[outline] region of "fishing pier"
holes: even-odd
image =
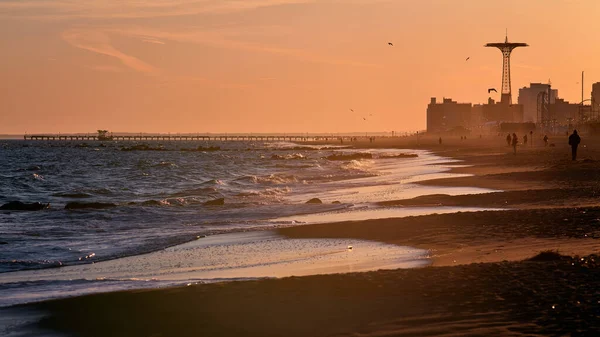
[[[24,135],[24,140],[41,141],[266,141],[313,141],[339,139],[349,139],[349,136],[317,135],[176,135],[154,134],[128,135],[72,135],[36,134]]]

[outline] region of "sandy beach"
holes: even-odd
[[[506,335],[511,336],[558,335],[596,335],[599,331],[600,295],[598,291],[600,271],[597,254],[600,248],[600,210],[597,200],[600,171],[600,148],[594,140],[584,138],[580,148],[580,160],[572,163],[566,140],[559,137],[550,140],[556,147],[543,147],[539,139],[537,146],[520,147],[516,156],[505,144],[502,137],[473,138],[468,140],[448,139],[438,146],[436,139],[384,139],[353,144],[357,148],[411,148],[428,149],[440,155],[464,161],[451,172],[472,174],[468,177],[419,182],[431,186],[470,186],[502,190],[490,194],[453,196],[440,194],[379,203],[388,207],[431,206],[451,206],[501,208],[505,210],[443,214],[307,225],[279,229],[278,234],[291,238],[372,240],[381,243],[414,247],[428,251],[432,266],[413,269],[296,277],[198,285],[158,290],[145,290],[100,294],[46,302],[20,307],[25,310],[40,310],[47,315],[40,323],[42,328],[83,336],[412,336]],[[537,255],[550,250],[560,254]]]

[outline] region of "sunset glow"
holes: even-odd
[[[484,103],[488,97],[487,88],[500,87],[502,59],[498,51],[482,47],[487,42],[502,42],[507,28],[509,40],[528,43],[531,47],[518,50],[512,58],[513,93],[531,82],[551,82],[562,98],[578,103],[581,93],[581,70],[586,74],[585,96],[589,96],[592,83],[600,81],[600,48],[595,37],[600,29],[600,2],[594,0],[568,1],[465,1],[285,0],[166,0],[146,1],[5,0],[0,3],[0,116],[0,134],[18,134],[40,132],[93,132],[99,128],[120,132],[295,132],[405,131],[425,129],[425,111],[430,97],[449,97],[460,102]]]

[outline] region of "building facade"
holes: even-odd
[[[554,104],[555,100],[558,96],[558,89],[551,89],[551,84],[534,83],[530,83],[530,86],[519,89],[518,104],[523,105],[523,121],[537,123],[541,122],[538,118],[538,94],[542,92],[546,92],[548,96],[548,104]]]
[[[600,118],[600,82],[597,82],[592,85],[591,102],[593,115],[597,118]]]
[[[549,105],[548,112],[550,117],[548,122],[553,126],[562,126],[571,124],[574,122],[579,120],[580,105],[575,103],[571,103],[560,98],[556,98],[554,103]]]
[[[488,98],[488,104],[482,105],[482,118],[483,122],[487,123],[492,122],[511,122],[518,123],[523,122],[523,105],[517,104],[508,104],[500,102],[495,102],[492,98]]]
[[[427,132],[443,132],[450,131],[458,127],[462,127],[467,129],[471,127],[471,103],[459,103],[449,98],[443,98],[442,102],[438,103],[435,97],[432,97],[427,109]]]

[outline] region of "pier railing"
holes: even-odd
[[[157,141],[161,140],[166,141],[193,141],[197,140],[204,141],[317,141],[324,140],[326,141],[333,140],[357,138],[365,138],[365,136],[359,137],[352,136],[320,135],[159,135],[146,134],[142,135],[114,135],[107,137],[100,137],[97,135],[63,135],[41,134],[35,134],[31,135],[24,135],[24,140],[65,141],[73,141],[77,140],[90,141]]]

